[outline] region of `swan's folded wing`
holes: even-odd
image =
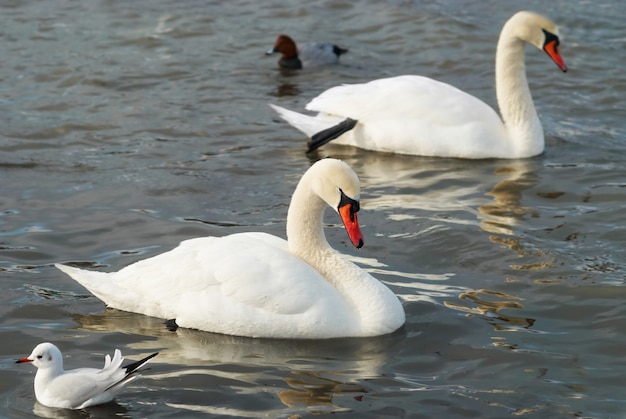
[[[316,295],[327,295],[336,293],[333,287],[312,267],[288,251],[286,241],[264,233],[245,233],[240,235],[229,235],[229,248],[237,248],[241,252],[226,252],[220,256],[221,263],[216,268],[215,277],[221,284],[222,296],[243,305],[263,311],[279,314],[299,314],[305,312],[317,303]]]
[[[340,85],[327,90],[306,104],[306,109],[354,119],[367,121],[378,118],[383,119],[418,121],[429,121],[433,124],[460,124],[476,121],[478,112],[483,119],[487,113],[487,119],[493,119],[495,123],[501,123],[500,118],[494,110],[482,101],[451,85],[425,77],[412,75],[394,77],[374,80],[369,83]]]
[[[349,135],[339,138],[338,142],[368,149],[408,154],[459,157],[471,155],[475,158],[489,157],[492,147],[501,146],[501,139],[506,136],[504,126],[498,114],[484,102],[448,84],[424,77],[408,75],[375,80],[368,83],[337,86],[327,90],[307,104],[306,109],[325,115],[353,119],[359,122],[352,132],[355,139]],[[492,138],[493,144],[484,143]],[[483,145],[477,147],[476,141]]]

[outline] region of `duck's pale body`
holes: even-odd
[[[477,159],[484,158],[519,158],[535,156],[544,152],[544,136],[542,126],[534,106],[526,78],[524,59],[524,44],[529,43],[545,50],[563,71],[567,70],[558,51],[558,32],[554,24],[542,16],[528,12],[518,12],[504,25],[499,39],[496,57],[496,88],[501,117],[488,105],[477,98],[450,85],[423,76],[407,75],[375,80],[367,83],[336,86],[324,92],[306,105],[306,110],[318,112],[314,117],[271,105],[282,118],[312,139],[308,146],[310,151],[332,140],[336,143],[372,150],[403,154]],[[357,121],[353,128],[340,131],[339,137],[329,137],[320,133],[348,119]]]
[[[232,335],[275,338],[301,338],[305,339],[380,335],[392,332],[404,323],[404,312],[398,298],[384,285],[330,247],[323,234],[322,216],[326,204],[339,209],[341,195],[339,189],[349,197],[359,198],[358,179],[345,163],[327,158],[317,163],[305,173],[293,196],[288,215],[287,232],[289,241],[264,233],[242,233],[221,237],[206,237],[187,240],[171,251],[135,263],[117,272],[107,273],[88,271],[62,265],[56,265],[112,308],[175,320],[178,326]],[[362,242],[358,226],[347,227],[353,243],[360,247]]]
[[[341,55],[347,53],[349,50],[339,47],[338,45],[326,42],[315,42],[303,43],[296,46],[295,42],[291,37],[282,34],[277,37],[274,47],[266,52],[267,56],[277,53],[282,53],[278,63],[280,68],[291,70],[297,70],[328,65],[337,63]]]

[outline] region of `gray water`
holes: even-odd
[[[484,418],[521,417],[623,417],[626,331],[625,245],[626,197],[624,74],[626,31],[624,2],[567,0],[514,2],[476,0],[402,1],[90,1],[0,2],[0,177],[0,263],[2,291],[0,298],[0,417],[302,417],[331,412],[339,417]],[[405,327],[389,337],[322,341],[285,341],[237,338],[190,330],[168,331],[160,319],[112,310],[51,265],[70,262],[108,272],[172,248],[186,238],[260,230],[284,237],[286,210],[296,182],[315,159],[328,156],[345,159],[363,180],[361,223],[366,247],[353,249],[334,214],[326,214],[328,241],[388,285],[401,299],[408,317]],[[561,27],[561,51],[570,71],[563,75],[542,51],[527,47],[527,75],[546,134],[546,154],[532,159],[471,161],[389,155],[330,145],[313,156],[305,156],[305,137],[272,114],[269,102],[301,111],[309,99],[331,86],[402,74],[421,74],[451,83],[495,106],[493,60],[498,31],[509,16],[523,7],[550,16]],[[49,409],[36,403],[32,387],[34,367],[13,362],[42,341],[53,341],[64,351],[66,368],[102,365],[102,356],[119,347],[129,360],[160,351],[143,378],[131,384],[113,403],[76,412]],[[281,74],[273,57],[263,55],[283,31],[298,40],[330,40],[350,49],[339,65],[313,71]]]

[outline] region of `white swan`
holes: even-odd
[[[282,34],[277,37],[274,47],[267,51],[265,55],[271,55],[275,53],[281,53],[281,57],[278,62],[280,68],[295,70],[304,68],[317,67],[337,63],[341,55],[347,53],[349,50],[339,47],[338,45],[324,42],[316,42],[304,43],[297,47],[295,41],[287,35]]]
[[[303,115],[271,104],[281,117],[312,139],[308,144],[310,151],[336,138],[335,143],[354,146],[366,149],[404,154],[478,159],[483,158],[523,158],[541,154],[545,148],[543,130],[535,109],[525,74],[524,49],[525,41],[545,51],[564,73],[567,69],[558,50],[559,41],[557,28],[549,19],[534,13],[523,11],[515,14],[508,20],[501,31],[496,54],[496,91],[502,118],[488,105],[476,98],[447,84],[424,77],[408,75],[375,80],[365,84],[345,85],[334,87],[324,92],[306,105],[306,109],[319,112],[316,116]]]
[[[221,237],[198,238],[185,241],[173,250],[133,264],[115,273],[87,271],[59,264],[55,265],[74,279],[111,307],[176,321],[177,326],[231,335],[273,338],[298,338],[302,339],[375,336],[391,333],[404,324],[405,316],[401,303],[391,290],[330,247],[323,232],[323,213],[327,204],[339,212],[352,243],[357,247],[364,245],[356,213],[359,209],[360,184],[358,178],[349,166],[340,160],[325,159],[317,162],[303,175],[293,195],[287,217],[287,241],[261,232],[242,233]]]

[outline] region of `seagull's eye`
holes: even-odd
[[[44,357],[41,355],[37,355],[38,360],[39,359],[42,359]]]

